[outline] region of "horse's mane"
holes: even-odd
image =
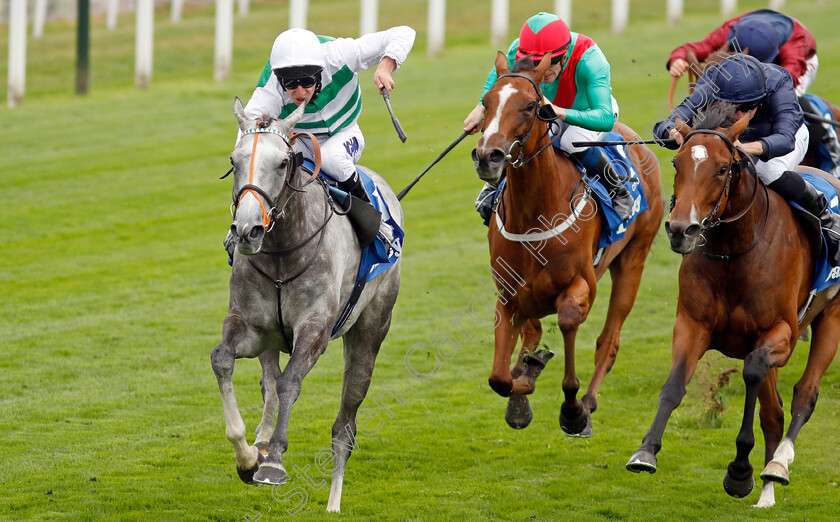
[[[734,123],[733,118],[737,108],[735,104],[721,101],[715,101],[698,112],[693,119],[693,129],[715,129],[721,127],[729,127]]]

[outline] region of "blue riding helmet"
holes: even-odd
[[[735,104],[741,104],[760,100],[766,96],[765,75],[762,64],[752,56],[738,53],[730,56],[710,68],[706,74],[713,86],[712,95],[715,99]]]
[[[744,52],[765,63],[770,63],[775,59],[779,52],[778,34],[771,24],[762,20],[750,17],[742,20],[732,26],[727,40],[730,50]]]

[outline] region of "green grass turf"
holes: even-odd
[[[236,132],[232,97],[248,98],[276,34],[288,23],[288,2],[253,2],[250,16],[236,19],[233,78],[223,83],[212,82],[213,8],[188,5],[182,23],[172,26],[167,9],[156,11],[155,68],[151,88],[142,92],[133,86],[133,16],[123,13],[116,31],[106,31],[103,17],[93,18],[90,95],[74,97],[74,27],[66,22],[49,22],[42,40],[29,40],[26,99],[18,108],[0,107],[0,224],[0,519],[241,520],[246,516],[279,519],[293,505],[273,499],[271,488],[243,486],[236,475],[208,353],[218,340],[227,303],[229,269],[220,243],[229,224],[230,180],[221,181]],[[563,360],[559,355],[548,365],[532,398],[536,418],[527,430],[513,431],[503,421],[505,402],[486,386],[494,343],[486,325],[465,318],[463,346],[431,379],[417,380],[404,366],[405,351],[418,344],[412,363],[419,372],[434,368],[434,338],[477,296],[489,295],[481,282],[488,262],[486,234],[471,205],[480,185],[469,159],[473,136],[450,153],[405,197],[406,233],[402,285],[391,331],[379,356],[369,397],[391,388],[403,398],[376,434],[357,436],[361,449],[349,462],[341,511],[349,519],[416,520],[557,520],[835,520],[840,497],[838,420],[840,384],[836,363],[824,377],[816,413],[800,435],[789,488],[777,488],[775,509],[754,510],[759,491],[742,500],[729,499],[720,485],[743,413],[743,385],[739,374],[721,389],[714,386],[719,373],[742,364],[711,353],[704,358],[683,402],[669,423],[656,475],[633,475],[623,468],[652,421],[659,391],[669,369],[679,259],[661,232],[649,258],[636,305],[624,329],[617,363],[602,385],[592,439],[566,439],[558,425]],[[497,48],[489,44],[489,7],[465,0],[449,0],[445,53],[435,59],[425,56],[426,2],[381,2],[380,27],[406,23],[419,29],[416,50],[398,73],[391,101],[410,139],[401,145],[368,73],[363,73],[365,108],[361,121],[368,142],[363,160],[400,190],[460,134],[462,121],[474,105]],[[690,2],[680,26],[666,26],[661,2],[635,2],[626,34],[609,34],[609,1],[597,0],[574,6],[573,28],[594,37],[609,57],[622,120],[640,132],[664,105],[669,81],[663,62],[674,45],[700,38],[720,22],[718,1]],[[306,379],[290,423],[286,468],[313,466],[317,451],[327,447],[339,400],[342,360],[340,343],[334,343]],[[811,27],[819,43],[821,68],[812,92],[840,101],[838,5],[816,1],[787,1],[787,11]],[[358,29],[357,1],[312,2],[309,27],[320,33],[352,37]],[[251,441],[261,413],[257,361],[239,361],[234,380]],[[578,337],[578,372],[584,386],[591,375],[595,340],[604,319],[609,282],[604,280],[593,310]],[[299,486],[309,495],[297,519],[323,519],[329,491],[298,479],[274,492],[279,497]],[[801,342],[788,366],[780,371],[780,390],[786,405],[803,368],[809,345]],[[511,37],[529,14],[552,6],[550,2],[520,1],[511,6]],[[6,94],[7,27],[0,27],[0,97]],[[543,342],[560,354],[563,340],[547,317]],[[671,193],[670,153],[657,151],[663,162],[663,194]],[[757,421],[753,466],[761,469],[763,443]],[[754,1],[738,3],[743,10],[767,6]]]

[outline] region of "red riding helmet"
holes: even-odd
[[[517,60],[528,55],[534,55],[535,59],[541,59],[546,53],[550,53],[552,57],[552,63],[557,63],[566,52],[571,42],[570,30],[566,24],[554,14],[542,12],[528,19],[521,29],[519,37],[519,43],[515,56]]]

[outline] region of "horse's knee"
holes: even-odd
[[[759,386],[765,378],[771,366],[768,354],[763,350],[757,350],[752,352],[746,357],[744,362],[743,377],[746,386],[749,388],[753,386]]]
[[[227,344],[222,341],[211,351],[211,365],[216,376],[219,377],[232,377],[235,360],[234,356]]]
[[[579,305],[573,299],[569,298],[564,301],[560,306],[557,313],[558,322],[558,326],[562,333],[577,329],[583,320],[583,311]]]

